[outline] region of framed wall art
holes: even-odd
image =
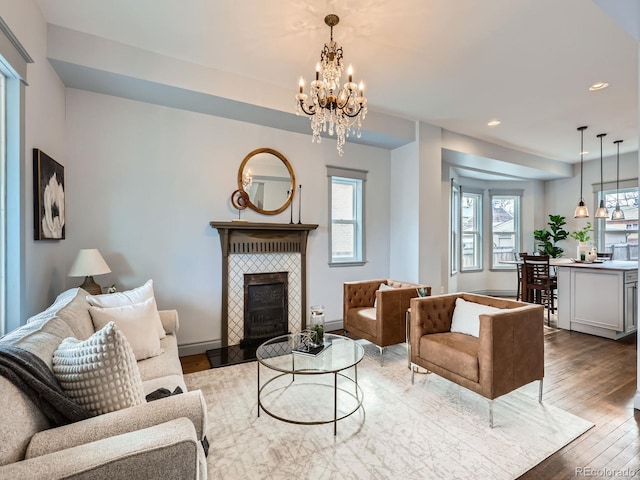
[[[39,149],[33,149],[34,201],[34,240],[57,240],[65,238],[65,200],[64,167]]]

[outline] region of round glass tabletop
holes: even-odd
[[[354,366],[360,362],[365,354],[362,346],[353,340],[342,336],[331,334],[324,334],[324,349],[316,355],[297,351],[301,344],[301,334],[288,334],[271,339],[259,346],[256,352],[257,360],[263,365],[271,369],[287,373],[312,374],[318,374],[338,372]]]

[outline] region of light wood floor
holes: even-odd
[[[640,478],[640,412],[633,409],[633,399],[636,391],[637,375],[636,336],[618,342],[580,333],[561,330],[545,336],[545,375],[543,400],[592,422],[596,426],[521,477],[525,479],[553,479],[584,478],[590,476],[585,474],[580,475],[576,468],[607,469],[612,471],[591,472],[592,478],[631,478],[632,474],[624,477],[614,471],[624,469],[635,472],[635,478]],[[181,358],[184,374],[211,368],[205,354]]]

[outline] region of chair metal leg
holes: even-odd
[[[489,422],[490,428],[492,428],[494,427],[493,418],[493,400],[489,400]]]
[[[412,362],[411,367],[411,384],[414,385],[414,379],[415,375],[416,367]]]
[[[383,366],[384,362],[384,356],[383,358],[384,348],[386,347],[382,347],[378,346],[378,348],[380,352],[380,366]]]
[[[542,403],[543,385],[543,379],[540,379],[539,388],[539,403]]]

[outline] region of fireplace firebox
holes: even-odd
[[[268,273],[260,273],[244,274],[244,336],[239,346],[244,347],[257,345],[271,338],[288,333],[288,272],[270,272]]]

